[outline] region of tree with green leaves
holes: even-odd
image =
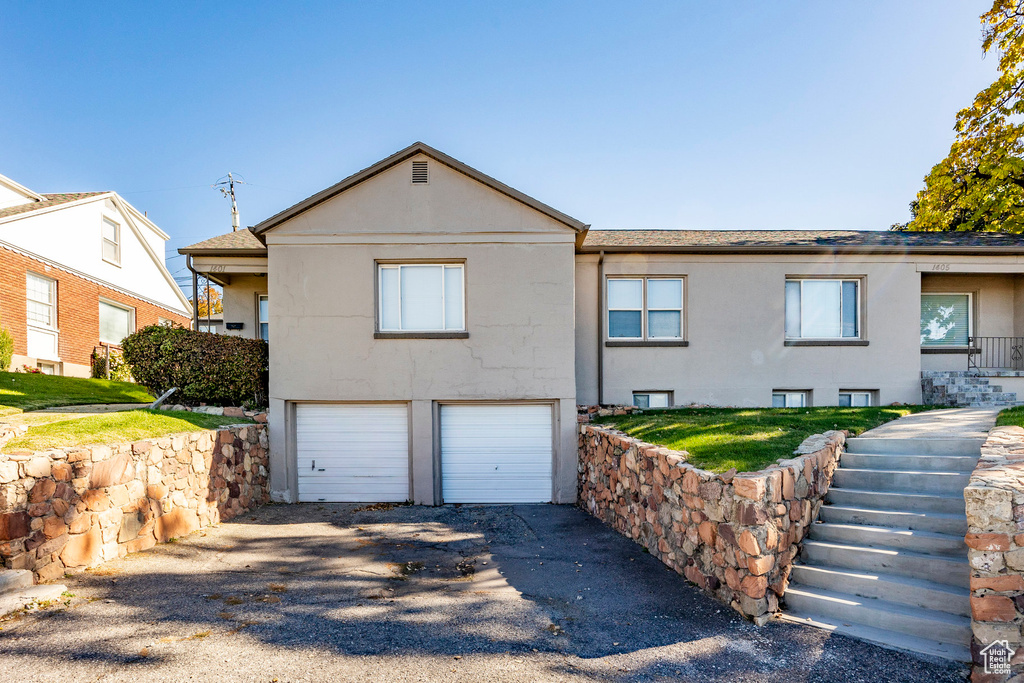
[[[994,0],[992,8],[981,16],[984,54],[996,53],[999,57],[998,78],[976,96],[972,105],[958,112],[955,125],[956,138],[947,157],[937,164],[925,178],[925,186],[911,204],[912,221],[892,228],[902,230],[931,231],[942,230],[1024,232],[1024,88],[1024,0]]]

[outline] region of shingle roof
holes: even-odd
[[[0,209],[0,219],[16,215],[35,211],[50,207],[75,201],[85,198],[103,194],[108,194],[108,192],[85,192],[81,193],[65,193],[43,194],[44,201],[31,201],[27,203]]]
[[[249,229],[242,229],[213,237],[195,244],[179,249],[178,252],[182,254],[192,254],[203,253],[207,254],[220,253],[253,254],[266,254],[266,247]]]
[[[718,251],[793,251],[816,252],[859,251],[893,252],[912,251],[983,251],[995,249],[1024,252],[1024,235],[989,232],[912,232],[833,230],[749,230],[729,231],[707,230],[630,230],[589,230],[581,249],[585,251]]]

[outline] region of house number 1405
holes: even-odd
[[[950,271],[950,265],[948,264],[932,264],[932,271]]]

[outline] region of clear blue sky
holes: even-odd
[[[173,236],[167,251],[230,230],[229,204],[208,186],[231,169],[252,183],[238,191],[242,222],[249,226],[419,139],[595,227],[883,229],[908,217],[907,207],[928,171],[949,149],[954,114],[994,77],[996,59],[981,59],[979,17],[991,0],[707,2],[450,3],[446,2],[166,3],[4,3],[0,16],[0,172],[40,192],[116,190]],[[181,258],[169,261],[173,273],[185,267]]]

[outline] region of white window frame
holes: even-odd
[[[686,339],[686,323],[685,319],[686,299],[686,276],[657,275],[659,276],[610,276],[606,278],[605,287],[605,337],[607,341],[681,341]],[[680,308],[648,308],[648,281],[678,281],[680,286]],[[612,281],[641,281],[641,308],[614,308],[610,306],[609,288]],[[678,311],[680,315],[680,325],[679,336],[659,337],[649,336],[648,316],[651,311]],[[641,337],[631,337],[611,336],[611,315],[612,311],[639,311],[641,315]]]
[[[129,326],[128,335],[136,331],[136,308],[108,299],[100,297],[98,304],[106,304],[112,307],[124,310],[129,313]],[[114,341],[108,340],[102,338],[102,325],[100,323],[98,333],[100,342],[107,345],[120,347],[121,340]]]
[[[920,293],[921,297],[930,295],[947,296],[967,296],[967,308],[968,328],[967,332],[968,344],[962,345],[920,344],[922,349],[940,348],[955,349],[962,349],[970,347],[970,339],[975,336],[974,303],[974,296],[973,292],[956,291],[923,291]],[[919,329],[920,327],[920,318],[919,320]]]
[[[461,333],[467,331],[467,306],[465,262],[377,262],[377,317],[376,324],[378,332],[391,333],[415,333],[428,334]],[[402,277],[401,270],[406,267],[442,267],[441,290],[441,318],[442,324],[441,328],[421,329],[404,328],[402,325],[401,286]],[[445,295],[445,270],[450,268],[460,270],[461,276],[462,308],[462,328],[448,328]],[[398,306],[399,328],[384,328],[384,317],[383,272],[388,269],[398,269]]]
[[[831,337],[809,337],[805,336],[791,337],[785,329],[787,313],[785,309],[785,290],[784,295],[783,321],[785,340],[790,341],[806,340],[811,341],[826,340],[830,341],[841,340],[860,340],[864,339],[863,320],[863,292],[865,277],[811,277],[787,276],[785,280],[786,284],[790,282],[800,282],[800,288],[801,310],[804,302],[803,288],[804,282],[840,282],[840,329],[842,325],[842,307],[843,302],[842,283],[849,282],[855,283],[857,291],[856,313],[857,335],[850,337],[843,336]],[[802,309],[801,311],[801,323],[802,321]]]
[[[810,406],[810,392],[805,390],[773,390],[772,395],[772,406],[774,409],[774,401],[777,396],[784,396],[784,408],[805,408]],[[800,405],[789,405],[790,398],[800,397]]]
[[[870,390],[839,390],[840,407],[872,407],[875,405],[874,392]],[[853,406],[853,396],[867,396],[867,406]],[[842,397],[847,395],[851,397],[851,406],[842,406],[841,403]]]
[[[257,296],[256,307],[257,329],[257,337],[262,340],[269,342],[269,294],[261,294]],[[261,304],[263,301],[267,301],[267,318],[264,320],[261,316]],[[267,334],[264,336],[263,329],[263,324],[267,324]]]
[[[30,319],[28,312],[26,303],[26,321],[28,326],[40,329],[52,331],[58,331],[57,317],[58,313],[57,308],[57,280],[30,271],[26,273],[26,300],[49,306],[51,310],[51,322],[48,324],[41,323]],[[29,277],[33,277],[48,283],[49,295],[49,301],[45,302],[40,301],[31,297],[28,281]]]
[[[121,225],[108,217],[103,216],[101,220],[101,257],[103,261],[119,267],[121,266]],[[115,233],[115,240],[113,241],[107,239],[103,234],[103,223],[108,223],[114,227]],[[103,245],[108,243],[112,244],[115,251],[115,260],[111,260],[106,257],[103,252]]]
[[[673,398],[673,392],[669,391],[632,391],[633,405],[638,407],[636,401],[637,397],[642,396],[648,396],[648,405],[646,409],[659,409],[672,407],[674,405]],[[665,406],[650,406],[650,398],[653,396],[664,396],[666,404]]]

